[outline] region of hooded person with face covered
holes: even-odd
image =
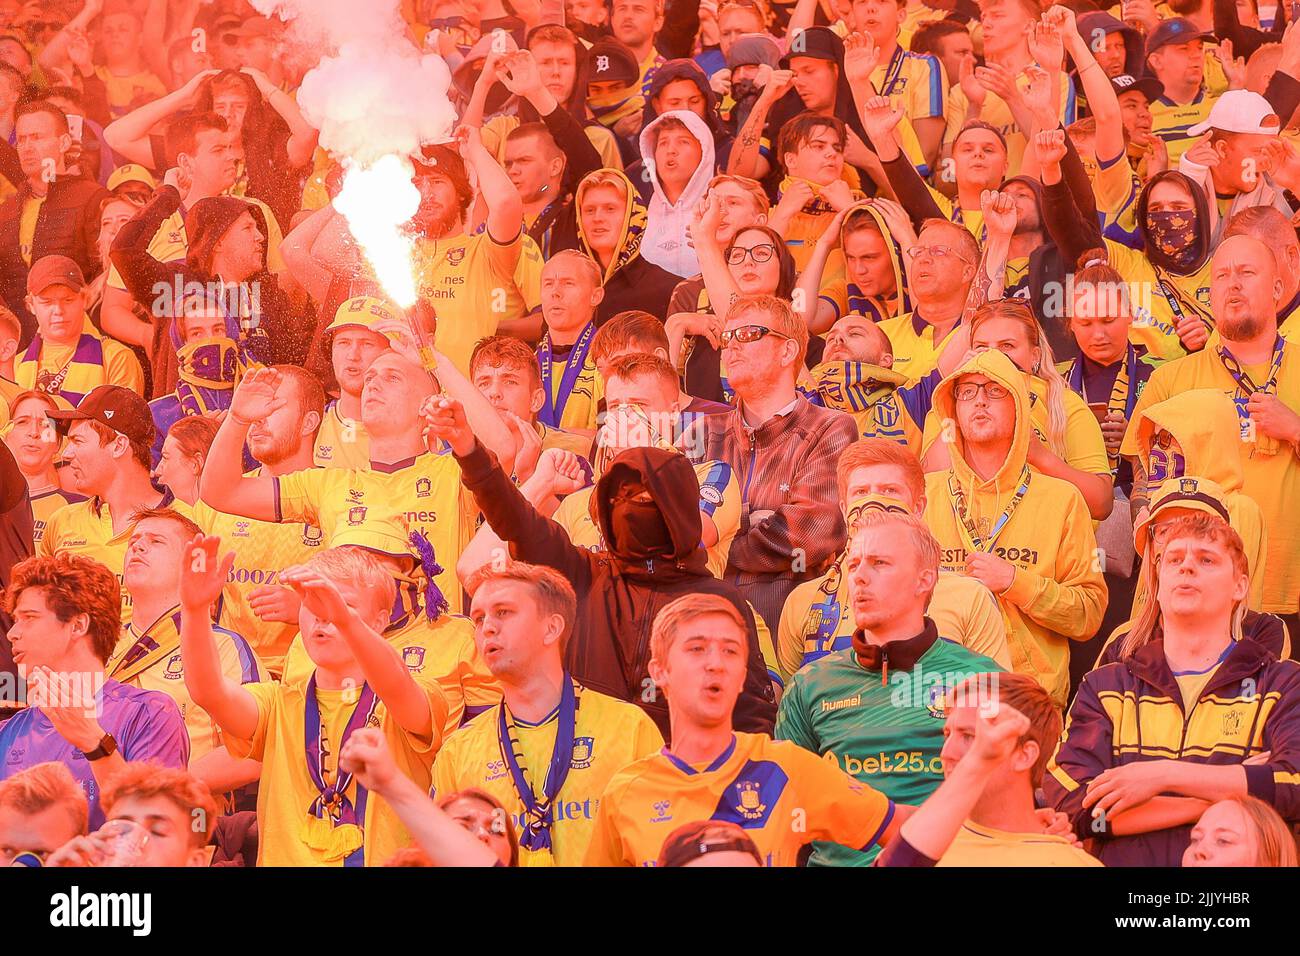
[[[184,260],[164,263],[150,255],[149,244],[161,225],[181,208],[181,194],[173,185],[160,185],[150,203],[121,228],[111,248],[110,256],[134,300],[148,305],[154,320],[154,347],[150,349],[156,398],[175,390],[180,379],[173,327],[193,289],[220,289],[221,306],[236,320],[239,344],[254,360],[269,364],[303,364],[311,331],[311,319],[293,308],[267,264],[268,226],[260,207],[227,195],[199,199],[183,215],[188,247]]]
[[[647,207],[646,227],[641,240],[641,257],[671,273],[684,278],[700,273],[699,261],[689,239],[688,228],[696,208],[707,193],[714,166],[714,141],[707,124],[692,110],[674,110],[663,114],[650,122],[640,134],[640,147],[647,171],[651,171],[652,194]]]
[[[456,402],[445,402],[425,416],[428,432],[449,444],[461,468],[464,487],[472,493],[489,526],[509,545],[511,558],[554,568],[570,581],[579,597],[578,615],[565,657],[571,675],[586,687],[640,705],[667,736],[670,731],[666,701],[656,692],[648,671],[651,625],[660,609],[679,596],[690,593],[719,594],[733,604],[745,619],[749,646],[747,679],[734,715],[736,729],[770,734],[775,721],[775,701],[760,648],[752,610],[734,586],[711,576],[701,542],[700,489],[691,463],[677,452],[653,448],[630,448],[613,459],[600,477],[590,504],[607,549],[597,554],[573,544],[563,526],[541,515],[523,496],[491,454],[476,440]]]
[[[941,546],[941,569],[963,572],[985,584],[997,597],[1003,613],[1013,670],[1035,677],[1063,709],[1069,686],[1069,642],[1091,639],[1101,621],[1107,599],[1102,573],[1094,561],[1096,544],[1087,504],[1074,485],[1030,468],[1027,454],[1033,437],[1026,377],[1002,352],[990,349],[976,354],[940,383],[933,401],[936,415],[956,423],[956,433],[949,449],[950,467],[927,475],[925,520]]]

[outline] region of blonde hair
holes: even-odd
[[[1237,795],[1222,799],[1216,803],[1234,803],[1240,808],[1256,835],[1257,853],[1254,865],[1258,867],[1295,867],[1299,864],[1295,838],[1289,826],[1274,807],[1260,799],[1249,795]]]
[[[906,537],[918,556],[918,561],[922,570],[930,570],[938,574],[939,566],[940,547],[938,541],[922,519],[914,514],[904,514],[879,508],[868,508],[859,515],[852,530],[855,539],[868,529],[874,529],[890,525],[902,527],[898,534],[902,537]]]
[[[364,548],[353,546],[328,548],[310,559],[302,565],[315,571],[336,584],[354,583],[370,594],[386,609],[391,609],[396,598],[396,580],[378,557]]]
[[[577,618],[577,601],[573,587],[563,575],[551,568],[518,561],[513,561],[503,567],[498,568],[488,564],[477,570],[466,583],[466,590],[476,594],[484,584],[496,582],[514,582],[528,585],[539,611],[544,615],[558,615],[563,619],[564,625],[559,645],[560,653],[564,653]]]
[[[209,787],[185,770],[141,762],[127,764],[111,778],[102,791],[101,804],[106,813],[110,813],[117,802],[123,799],[165,797],[200,827],[190,826],[190,844],[196,848],[205,847],[218,817],[218,809]]]
[[[45,762],[29,767],[0,782],[0,810],[9,808],[25,816],[32,816],[57,806],[67,812],[78,834],[86,834],[88,822],[88,802],[84,791],[65,764],[57,762]]]
[[[577,190],[576,202],[580,205],[584,196],[589,190],[600,187],[607,187],[614,188],[626,202],[628,194],[628,184],[623,174],[612,170],[600,169],[588,174],[580,183]]]
[[[601,287],[603,278],[601,268],[591,257],[576,249],[567,249],[556,253],[548,259],[546,265],[572,260],[578,264],[580,269],[586,273],[588,279],[594,287]]]
[[[1064,404],[1064,396],[1069,387],[1056,368],[1051,346],[1029,305],[1022,300],[1003,299],[981,305],[970,319],[970,335],[973,342],[977,329],[983,322],[999,319],[1010,319],[1022,325],[1032,346],[1042,350],[1038,371],[1026,371],[1043,379],[1047,385],[1046,405],[1048,416],[1048,445],[1055,454],[1064,458],[1066,449],[1067,416]]]
[[[738,608],[728,599],[718,594],[694,593],[677,598],[663,607],[655,617],[652,627],[650,643],[651,658],[661,663],[665,661],[679,629],[682,625],[699,617],[712,614],[718,614],[728,617],[743,633],[748,634],[748,625]]]
[[[766,215],[770,213],[770,200],[760,183],[748,177],[734,174],[721,174],[713,177],[708,184],[708,190],[712,191],[715,187],[725,183],[733,184],[749,195],[760,215]]]
[[[1120,640],[1120,659],[1128,659],[1152,640],[1161,619],[1161,611],[1158,595],[1160,553],[1156,552],[1154,528],[1149,531],[1137,592],[1147,595],[1128,633]],[[1214,541],[1222,545],[1228,553],[1236,573],[1249,575],[1249,565],[1241,537],[1227,522],[1216,516],[1197,512],[1172,518],[1165,538],[1166,542],[1179,538]],[[1231,616],[1230,627],[1232,639],[1237,642],[1243,638],[1242,624],[1248,605],[1248,599],[1244,598],[1235,605]]]

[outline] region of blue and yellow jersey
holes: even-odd
[[[1162,95],[1150,104],[1152,119],[1152,133],[1164,141],[1168,153],[1169,169],[1177,169],[1180,158],[1193,144],[1196,138],[1188,132],[1191,127],[1207,119],[1218,94],[1202,89],[1189,104],[1178,104]]]
[[[585,858],[602,793],[613,776],[627,765],[658,752],[664,743],[655,723],[637,706],[584,688],[579,695],[569,772],[554,803],[555,820],[552,826],[552,850],[520,849],[520,866],[580,866]],[[468,788],[482,789],[498,799],[509,813],[517,832],[523,828],[524,805],[503,759],[499,733],[500,711],[495,706],[449,737],[439,753],[433,769],[434,794],[440,798]],[[535,725],[515,718],[515,727],[523,755],[523,763],[530,773],[550,765],[559,723],[557,710]],[[540,786],[535,776],[532,785]]]
[[[1071,842],[1067,837],[1046,833],[1029,833],[998,830],[967,820],[935,866],[942,867],[1104,867],[1102,862]]]
[[[196,704],[189,693],[184,680],[185,671],[180,649],[180,610],[178,606],[165,613],[148,628],[140,627],[132,620],[125,624],[118,642],[105,667],[106,676],[128,686],[165,693],[176,703],[184,720],[190,743],[190,762],[195,761],[223,745],[221,730],[207,712]],[[267,679],[266,673],[247,641],[236,632],[214,626],[213,631],[221,671],[226,680],[240,684],[248,684]]]
[[[728,463],[710,460],[693,466],[700,486],[699,507],[702,516],[712,521],[718,533],[718,541],[707,549],[709,571],[716,577],[722,578],[732,542],[739,528],[741,507],[739,485],[735,472]],[[599,529],[590,512],[591,486],[565,497],[553,517],[568,533],[573,544],[593,551],[602,551],[605,545]]]
[[[894,816],[894,804],[884,794],[859,782],[825,760],[788,741],[775,741],[764,735],[735,733],[731,744],[707,766],[688,765],[666,749],[631,764],[613,778],[602,797],[585,866],[654,866],[666,837],[683,824],[706,820],[726,821],[741,826],[755,843],[766,866],[795,866],[801,847],[818,839],[865,851],[878,843]]]
[[[344,827],[331,828],[328,822],[314,818],[308,811],[321,792],[311,779],[306,756],[306,684],[264,682],[243,685],[258,705],[258,723],[253,735],[245,741],[226,734],[225,743],[232,756],[258,759],[264,764],[256,801],[259,830],[258,866],[340,866],[357,849],[363,850],[365,866],[383,866],[396,851],[411,844],[411,837],[387,801],[367,793],[354,778],[344,793],[361,819],[361,831]],[[441,743],[447,705],[436,683],[417,674],[415,678],[427,697],[434,729],[426,740],[410,734],[392,718],[383,702],[376,698],[366,725],[379,729],[400,772],[425,790],[431,784],[431,763]],[[356,688],[337,690],[315,689],[321,734],[321,777],[328,786],[338,779],[337,759],[344,730],[360,702]]]
[[[260,659],[272,674],[278,675],[283,672],[285,654],[298,629],[296,623],[264,621],[254,613],[249,603],[250,594],[262,587],[279,585],[279,574],[284,568],[304,563],[325,547],[323,531],[314,524],[302,522],[265,522],[217,511],[201,500],[194,507],[194,519],[207,535],[221,537],[222,549],[234,552],[235,559],[219,604],[218,623],[236,633],[246,635]],[[249,475],[261,474],[259,468]]]
[[[1213,325],[1210,303],[1210,278],[1211,264],[1209,259],[1195,272],[1185,277],[1157,271],[1145,254],[1108,238],[1105,242],[1110,265],[1123,276],[1129,288],[1129,298],[1134,316],[1128,341],[1145,347],[1149,355],[1164,362],[1186,355],[1176,332],[1177,310],[1186,315],[1199,315]]]
[[[455,575],[455,562],[473,534],[477,510],[471,495],[461,487],[459,466],[452,455],[425,454],[401,462],[381,465],[372,462],[370,470],[310,468],[275,478],[276,521],[304,522],[321,528],[327,544],[339,528],[363,526],[372,510],[376,517],[403,516],[412,532],[423,533],[433,547],[435,560],[445,569],[435,580],[454,614],[461,611],[461,589]]]
[[[1008,155],[1007,177],[1017,175],[1021,170],[1024,153],[1027,146],[1027,139],[1016,122],[1008,104],[994,92],[988,91],[978,118],[998,128],[1006,140]],[[1062,125],[1067,127],[1077,119],[1077,99],[1073,84],[1068,74],[1063,71],[1060,76],[1058,97]],[[1016,77],[1016,85],[1023,93],[1031,82],[1029,75],[1023,72]]]
[[[39,546],[43,537],[46,525],[53,513],[63,506],[86,501],[84,496],[58,489],[54,489],[34,496],[29,499],[33,514],[34,523],[33,528],[33,544]]]
[[[873,86],[880,94],[889,97],[892,107],[903,110],[903,119],[900,123],[900,141],[904,152],[923,177],[927,177],[930,172],[912,124],[918,120],[933,118],[944,119],[947,82],[943,69],[936,57],[907,51],[900,46],[896,48],[890,59],[878,65],[871,78]]]
[[[331,400],[327,405],[317,434],[313,457],[314,464],[321,467],[368,470],[370,466],[368,433],[360,421],[344,417],[338,412],[338,400]]]
[[[892,370],[913,381],[923,378],[937,367],[938,357],[960,325],[955,325],[944,338],[936,343],[933,326],[914,313],[909,313],[881,321],[878,326],[889,338],[893,355]]]

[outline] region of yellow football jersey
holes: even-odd
[[[342,417],[338,410],[338,403],[335,399],[327,404],[317,436],[313,459],[316,465],[327,468],[343,468],[368,470],[370,466],[368,433],[360,421]]]
[[[30,267],[35,235],[45,198],[32,195],[23,200],[19,218],[19,253],[25,263]]]
[[[615,776],[602,796],[586,861],[586,866],[654,865],[666,838],[682,824],[711,819],[740,825],[757,845],[766,866],[794,866],[801,847],[817,839],[865,850],[878,842],[894,815],[894,804],[880,792],[855,780],[832,764],[794,744],[762,735],[735,733],[731,745],[706,767],[688,766],[666,750],[633,763]]]
[[[284,523],[264,522],[216,511],[200,500],[194,507],[194,519],[206,534],[221,537],[223,550],[234,551],[235,557],[219,607],[218,623],[245,637],[272,674],[280,675],[284,666],[284,656],[298,629],[296,623],[265,622],[254,613],[249,603],[249,596],[260,587],[278,584],[278,574],[286,567],[304,563],[324,547],[324,535],[320,528],[310,523]],[[260,468],[249,475],[261,474]]]
[[[1198,139],[1188,133],[1191,127],[1207,119],[1213,104],[1217,101],[1218,95],[1202,89],[1190,104],[1178,104],[1162,95],[1149,104],[1152,117],[1152,133],[1164,141],[1168,154],[1169,169],[1177,169],[1180,158]]]
[[[1063,837],[1045,833],[1019,833],[999,830],[977,824],[968,819],[936,865],[943,867],[1101,867],[1103,863]]]
[[[260,838],[257,866],[341,866],[349,848],[341,836],[333,848],[309,844],[316,825],[309,811],[320,792],[311,778],[307,763],[306,684],[264,682],[244,685],[258,705],[258,725],[252,737],[244,741],[227,734],[224,741],[232,756],[262,760],[263,770],[258,791],[257,810]],[[377,700],[366,725],[380,729],[399,770],[423,789],[429,788],[431,763],[442,740],[446,703],[437,684],[417,674],[416,679],[428,696],[434,729],[430,739],[416,739],[393,721],[382,701]],[[361,825],[364,833],[364,865],[381,867],[398,850],[411,843],[410,836],[387,802],[367,793]],[[322,779],[327,785],[337,779],[337,757],[343,732],[357,705],[355,690],[316,690],[321,725]],[[358,785],[354,778],[345,795],[358,808]]]
[[[154,72],[146,70],[124,76],[115,75],[107,66],[95,66],[94,73],[104,85],[110,114],[116,120],[146,102],[153,100],[166,94],[167,88]]]
[[[520,848],[520,866],[580,866],[585,858],[601,794],[614,775],[632,762],[659,752],[664,742],[654,722],[639,707],[584,688],[579,696],[570,769],[555,801],[551,851]],[[437,756],[433,770],[434,789],[439,798],[468,788],[484,790],[498,799],[510,814],[517,831],[521,829],[525,809],[503,757],[499,731],[500,707],[482,713],[465,727],[449,737]],[[558,727],[558,715],[554,713],[535,726],[516,719],[515,726],[526,769],[543,774],[550,763]],[[532,785],[541,786],[535,776]]]
[[[942,66],[934,56],[912,53],[899,46],[889,60],[879,64],[871,76],[872,84],[881,94],[889,97],[892,107],[903,110],[903,119],[900,123],[900,136],[903,150],[910,160],[925,176],[929,171],[912,123],[917,120],[935,117],[943,118],[945,114],[944,100],[947,85]]]
[[[1008,104],[994,92],[988,91],[979,118],[999,129],[1005,138],[1008,152],[1007,176],[1011,177],[1020,173],[1024,154],[1028,141],[1016,122]],[[1077,113],[1076,95],[1073,83],[1067,73],[1061,72],[1057,101],[1060,105],[1060,116],[1063,126],[1068,126],[1075,121]],[[1029,75],[1022,71],[1014,80],[1023,94],[1031,83]]]
[[[574,382],[561,412],[559,422],[561,428],[570,432],[581,430],[592,432],[596,430],[599,404],[604,396],[603,381],[598,373],[594,360],[588,354]],[[550,384],[551,402],[553,407],[560,402],[560,394],[567,363],[567,357],[550,361]]]
[[[535,427],[541,439],[541,446],[543,451],[553,448],[571,452],[585,459],[590,455],[593,443],[592,436],[579,434],[562,429],[552,428],[537,421]]]
[[[913,381],[923,377],[936,367],[938,357],[959,326],[955,326],[939,343],[935,341],[933,326],[914,314],[913,312],[880,321],[877,326],[889,337],[894,358],[891,368]]]
[[[56,489],[30,497],[29,501],[32,509],[34,521],[33,530],[33,543],[38,546],[43,538],[46,525],[54,512],[66,505],[85,501],[85,497],[69,492]]]
[[[44,556],[53,556],[65,552],[80,554],[98,561],[107,566],[122,584],[125,557],[131,532],[129,524],[118,534],[113,534],[113,523],[109,506],[96,497],[65,506],[54,511],[47,520],[42,538],[36,548],[36,554]],[[123,583],[122,590],[122,619],[124,623],[130,619],[131,599]],[[175,507],[175,501],[165,502],[168,506]]]
[[[462,724],[467,706],[476,710],[495,705],[501,698],[500,688],[477,652],[472,624],[467,618],[444,613],[431,623],[424,613],[412,616],[406,624],[383,635],[390,645],[396,650],[411,674],[436,681],[443,693],[448,708],[444,733],[449,734]],[[296,635],[285,655],[283,681],[305,686],[315,667],[307,652],[301,636]]]
[[[165,693],[177,704],[185,723],[190,742],[190,763],[223,745],[220,729],[207,712],[196,704],[187,690],[180,647],[181,610],[177,607],[170,610],[147,628],[139,629],[133,620],[124,625],[121,636],[105,668],[108,677],[133,687]],[[250,645],[237,633],[218,627],[213,629],[221,671],[226,680],[248,685],[268,678]]]
[[[1149,355],[1162,360],[1173,360],[1186,354],[1177,335],[1175,305],[1186,315],[1198,314],[1212,322],[1210,307],[1210,262],[1209,258],[1194,274],[1183,276],[1157,272],[1146,255],[1111,239],[1105,239],[1109,263],[1126,281],[1134,316],[1129,336],[1131,342],[1145,346]]]
[[[694,469],[700,486],[699,505],[701,513],[712,520],[718,532],[718,541],[707,550],[709,571],[716,577],[722,578],[731,545],[739,526],[741,510],[739,484],[731,465],[720,461],[711,461],[695,465]],[[590,501],[594,485],[565,497],[552,518],[565,528],[574,544],[592,551],[604,551],[605,545],[599,529],[590,512]]]
[[[433,307],[437,316],[435,342],[437,349],[445,355],[467,376],[473,347],[480,339],[495,334],[501,322],[523,316],[540,302],[541,253],[531,238],[523,234],[510,243],[500,244],[484,231],[473,235],[462,234],[450,239],[437,240],[422,238],[416,240],[415,258],[419,295]],[[511,262],[516,249],[519,259]]]
[[[411,531],[424,534],[433,547],[435,558],[445,571],[434,579],[455,614],[461,611],[461,589],[455,574],[455,563],[473,533],[477,509],[470,494],[461,487],[459,467],[452,455],[425,454],[389,466],[372,463],[371,470],[309,468],[275,479],[277,521],[308,522],[321,528],[328,543],[339,528],[363,526],[371,509],[378,515],[403,515]]]

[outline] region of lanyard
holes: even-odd
[[[950,474],[948,481],[950,502],[955,515],[965,531],[968,540],[973,550],[990,551],[1027,492],[1032,475],[1027,464],[1023,467],[1020,483],[1008,506],[993,525],[986,540],[978,531],[974,521],[969,515],[964,492],[956,481],[955,475]]]
[[[538,359],[544,396],[544,404],[538,415],[538,420],[551,427],[559,428],[561,418],[570,395],[583,369],[595,330],[594,321],[588,323],[570,352],[560,381],[558,398],[553,399],[551,386],[552,372],[552,346],[549,333],[545,335],[538,351]]]

